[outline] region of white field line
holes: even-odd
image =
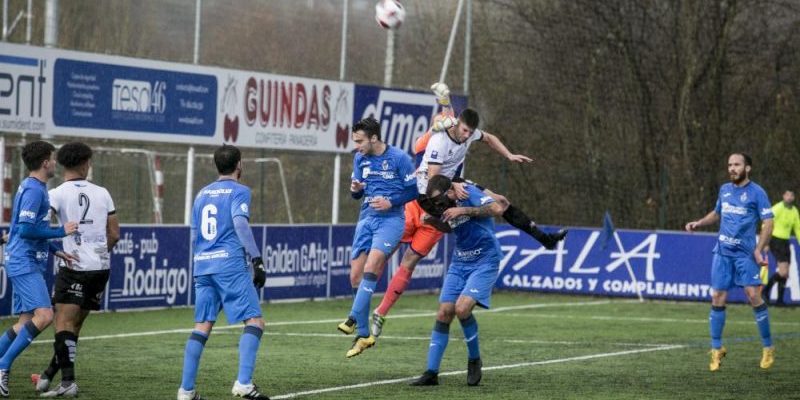
[[[499,342],[519,344],[535,344],[558,345],[583,345],[587,346],[594,345],[619,346],[626,347],[659,347],[670,346],[673,344],[655,343],[608,342],[599,342],[595,341],[591,342],[581,341],[557,341],[526,339],[511,339],[489,338],[482,337],[481,341]],[[266,331],[263,335],[272,336],[301,337],[308,337],[331,338],[340,339],[346,337],[340,333],[309,333],[287,332],[274,332]],[[430,341],[430,336],[403,336],[381,335],[379,340],[419,341]],[[459,342],[464,340],[459,337],[453,337],[449,339],[452,342]],[[224,331],[217,334],[232,334],[237,335],[241,333],[237,332]]]
[[[609,316],[593,315],[587,316],[563,314],[515,313],[505,313],[501,316],[508,317],[543,318],[554,319],[584,319],[591,320],[614,321],[652,322],[667,323],[689,323],[708,324],[708,319],[689,319],[667,318],[643,317]],[[800,322],[774,321],[770,321],[770,325],[791,326],[800,326]],[[752,325],[755,321],[737,320],[732,321],[728,319],[725,324],[741,324]]]
[[[672,350],[688,347],[684,345],[672,345],[645,349],[640,349],[588,355],[540,361],[535,361],[484,367],[482,371],[487,371],[518,368],[534,366],[604,358],[621,356],[648,352]],[[319,394],[340,391],[407,382],[417,377],[409,377],[377,381],[349,385],[311,390],[280,395],[271,397],[273,399],[286,399]],[[465,374],[467,370],[453,371],[441,373],[438,376],[448,376]]]
[[[495,313],[513,310],[561,307],[581,306],[604,305],[614,303],[619,303],[622,301],[613,301],[608,300],[604,301],[573,302],[567,303],[548,303],[532,304],[508,307],[503,307],[487,310],[476,310],[476,312],[483,313]],[[192,328],[177,329],[153,331],[137,332],[81,337],[80,341],[123,338],[147,336],[181,333],[192,333]],[[334,323],[340,323],[342,319],[336,319],[287,321],[267,322],[266,327],[279,326],[306,325],[311,324]],[[405,314],[392,315],[392,319],[430,317],[435,317],[436,312]],[[230,329],[241,329],[241,324],[234,324],[225,326],[216,326],[212,329],[216,331]],[[55,341],[51,339],[49,340],[37,340],[33,342],[42,344],[51,343]]]

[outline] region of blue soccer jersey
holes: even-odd
[[[11,277],[33,272],[41,272],[45,270],[49,252],[48,239],[26,239],[19,236],[20,224],[32,224],[36,227],[49,228],[49,213],[50,205],[46,183],[32,177],[28,177],[20,184],[14,200],[9,234],[10,240],[5,249],[6,273]]]
[[[764,190],[757,184],[752,181],[740,188],[732,183],[727,183],[720,188],[719,194],[714,211],[721,217],[718,241],[713,252],[727,256],[752,256],[756,246],[756,233],[757,223],[763,220],[773,218],[770,202]]]
[[[454,262],[481,262],[495,258],[500,259],[502,255],[499,243],[495,237],[494,228],[494,222],[492,217],[474,218],[462,215],[450,222],[456,237],[455,248],[453,254]],[[495,202],[492,198],[473,185],[469,184],[465,186],[469,197],[464,200],[457,201],[457,205],[461,207],[478,207]]]
[[[233,220],[237,216],[242,216],[249,219],[249,208],[251,196],[249,188],[233,180],[219,180],[203,188],[197,195],[193,204],[192,221],[192,229],[195,234],[193,251],[194,255],[194,276],[247,270],[244,247],[236,233]]]
[[[416,194],[416,182],[415,171],[410,157],[403,151],[395,147],[387,145],[385,151],[379,155],[363,155],[358,152],[354,158],[353,172],[351,179],[365,184],[363,201],[360,212],[360,219],[369,216],[404,216],[404,203],[396,199],[411,186]],[[388,198],[392,203],[392,207],[386,211],[377,211],[369,206],[369,202],[380,197]]]

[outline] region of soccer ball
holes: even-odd
[[[375,18],[379,25],[386,29],[397,29],[402,23],[405,17],[405,10],[398,0],[380,0],[375,6],[376,13]]]

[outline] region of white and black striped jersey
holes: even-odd
[[[70,180],[49,191],[50,205],[61,224],[74,220],[79,223],[78,232],[63,239],[64,251],[77,257],[80,260],[71,262],[71,268],[77,271],[88,271],[105,270],[110,268],[110,256],[107,246],[107,221],[109,216],[115,214],[115,207],[112,198],[107,190],[86,180]]]

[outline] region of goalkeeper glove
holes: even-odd
[[[432,130],[434,132],[440,132],[445,131],[450,128],[457,125],[459,120],[454,117],[450,116],[437,116],[433,123]]]
[[[450,91],[447,85],[441,82],[437,82],[432,85],[431,89],[437,98],[437,103],[443,106],[450,106],[450,96],[449,98]]]
[[[251,260],[253,266],[254,274],[253,283],[256,289],[260,289],[265,285],[266,277],[266,272],[263,265],[263,261],[261,257],[256,257]]]

